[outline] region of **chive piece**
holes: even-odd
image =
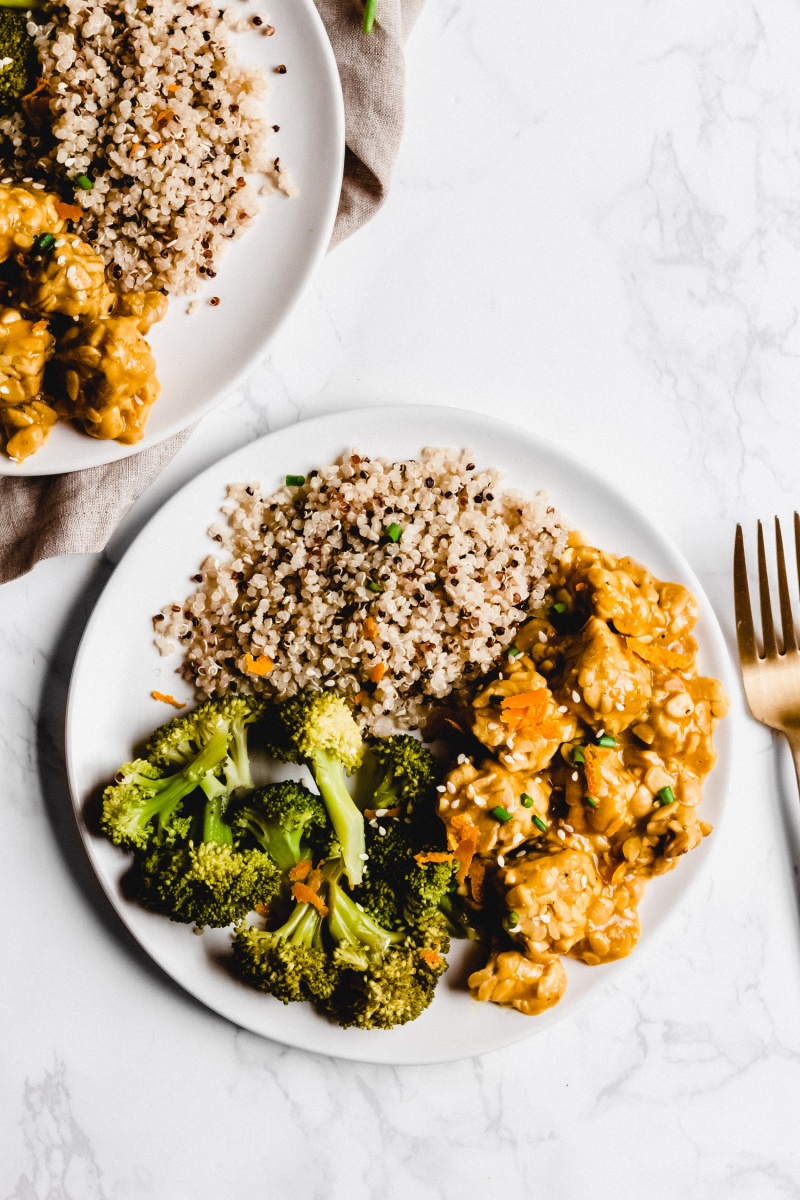
[[[605,735],[597,739],[597,745],[603,747],[611,747],[616,746],[616,739],[610,735]]]
[[[496,806],[490,810],[490,815],[494,817],[499,823],[505,823],[511,819],[511,815],[508,810],[501,806]]]
[[[391,541],[395,543],[399,541],[402,534],[402,528],[397,523],[393,522],[385,529],[385,536]]]
[[[585,755],[582,747],[578,745],[573,748],[572,757],[572,762],[575,764],[585,764]]]
[[[531,808],[533,806],[534,802],[533,798],[527,793],[522,793],[520,800],[523,807],[527,809]]]
[[[507,924],[513,927],[517,925],[519,921],[519,915],[517,911],[511,910],[507,915]]]
[[[75,176],[72,181],[77,188],[86,191],[92,190],[94,185],[92,180],[86,174],[80,174]]]
[[[587,794],[584,798],[585,803],[587,803],[590,807],[594,808],[598,808],[598,801],[593,797]]]
[[[305,476],[301,475],[287,475],[285,478],[285,484],[290,487],[301,486],[305,483]]]
[[[370,34],[373,28],[376,12],[377,0],[366,0],[362,29],[364,34]]]
[[[383,589],[380,584],[375,581],[370,580],[366,585],[367,589],[375,593],[381,593]]]
[[[666,786],[658,790],[657,797],[658,803],[662,806],[668,805],[674,802],[675,798],[673,790],[670,786]]]
[[[555,613],[560,615],[566,611],[566,604],[562,602],[555,602],[550,606],[550,610]]]
[[[54,243],[55,239],[52,233],[47,232],[40,235],[36,240],[36,245],[38,249],[43,251],[49,249]]]
[[[524,652],[515,646],[510,646],[507,652],[508,657],[515,658],[519,656]]]
[[[533,822],[542,832],[546,832],[547,826],[543,819],[537,815],[534,815]]]

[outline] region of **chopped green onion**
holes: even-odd
[[[73,178],[72,183],[81,190],[88,191],[92,190],[94,185],[92,180],[85,174],[79,174]]]
[[[531,808],[533,806],[534,802],[533,798],[527,793],[522,793],[520,800],[523,807],[527,809]]]
[[[377,0],[366,0],[362,29],[364,34],[370,34],[373,28],[376,12]]]
[[[516,926],[519,922],[519,915],[517,911],[511,910],[507,915],[507,924],[512,927]]]
[[[594,808],[598,808],[598,801],[593,797],[587,794],[584,798],[585,803],[587,803],[590,807]]]
[[[658,790],[657,797],[658,803],[662,806],[668,805],[674,802],[675,798],[673,790],[670,786],[666,786]]]
[[[597,739],[598,746],[605,747],[611,747],[616,746],[616,739],[610,735],[605,735]]]
[[[513,658],[517,657],[523,653],[520,649],[515,646],[510,646],[507,652],[508,657]]]
[[[585,757],[583,749],[581,746],[574,746],[572,754],[572,761],[576,764],[581,764],[585,763]]]
[[[542,832],[546,832],[547,826],[543,819],[537,815],[533,815],[533,822]]]
[[[301,486],[305,483],[305,476],[301,475],[287,475],[285,479],[285,484],[290,487]]]
[[[395,543],[399,541],[402,534],[402,528],[397,523],[393,522],[385,529],[385,536],[391,541]]]
[[[370,580],[366,585],[367,589],[375,593],[381,593],[383,589],[381,585],[377,581]]]
[[[49,249],[54,244],[55,240],[54,235],[48,232],[40,235],[36,240],[36,245],[38,249],[43,251]]]
[[[504,823],[512,819],[508,810],[501,806],[496,806],[490,810],[490,815],[494,817],[499,823]]]
[[[565,612],[567,607],[565,603],[561,602],[555,602],[550,607],[550,611],[560,615]]]

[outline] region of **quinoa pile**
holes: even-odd
[[[30,23],[42,72],[41,92],[26,103],[25,110],[0,118],[0,169],[13,182],[42,184],[84,211],[76,229],[106,261],[117,289],[161,288],[174,293],[188,292],[215,275],[224,246],[251,225],[258,209],[257,186],[246,179],[247,172],[263,172],[262,187],[290,188],[285,175],[266,159],[267,124],[262,100],[266,85],[261,73],[240,68],[232,54],[230,30],[251,22],[200,0],[189,5],[178,0],[59,0],[47,8],[47,24]],[[82,178],[92,186],[86,191],[74,180]]]
[[[289,475],[287,486],[265,496],[257,482],[229,486],[224,518],[208,531],[219,547],[193,576],[198,588],[182,603],[168,604],[154,619],[157,645],[164,655],[182,650],[181,673],[203,694],[222,693],[230,688],[282,698],[304,688],[334,688],[352,704],[364,729],[380,734],[392,727],[417,728],[433,703],[494,666],[530,609],[544,598],[547,571],[566,548],[567,526],[542,493],[529,498],[501,491],[498,471],[476,467],[472,451],[426,449],[419,460],[396,462],[365,457],[354,450],[299,482]]]

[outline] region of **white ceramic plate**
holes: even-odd
[[[168,601],[182,602],[191,589],[190,577],[213,546],[204,532],[215,519],[229,482],[258,480],[267,487],[279,486],[287,473],[306,473],[354,445],[362,452],[394,458],[415,457],[425,445],[470,447],[480,463],[503,469],[509,485],[529,492],[544,487],[567,518],[603,547],[639,558],[661,578],[684,582],[698,598],[701,612],[698,632],[701,668],[732,688],[728,656],[719,626],[694,574],[677,549],[608,484],[563,453],[523,431],[490,418],[450,409],[384,407],[328,416],[282,430],[233,453],[189,483],[158,512],[129,549],[105,589],[88,624],[75,665],[69,698],[67,736],[69,777],[79,825],[93,866],[115,909],[134,936],[167,973],[208,1006],[242,1026],[284,1043],[342,1057],[376,1062],[413,1063],[443,1061],[481,1053],[531,1036],[570,1012],[591,992],[621,970],[623,963],[595,968],[567,960],[569,987],[561,1004],[538,1018],[472,1001],[463,987],[465,957],[472,948],[458,942],[431,1008],[415,1023],[389,1031],[344,1030],[317,1016],[307,1004],[286,1006],[236,982],[221,965],[229,937],[220,931],[193,937],[187,928],[143,911],[123,898],[119,885],[127,859],[109,843],[88,833],[81,815],[87,802],[131,754],[135,744],[171,715],[164,705],[149,698],[153,689],[190,699],[189,687],[174,674],[180,657],[160,658],[152,643],[152,616]],[[647,943],[705,866],[713,835],[673,872],[650,883],[643,907],[643,942]],[[724,721],[715,738],[721,761],[707,783],[702,815],[716,825],[721,815],[732,743],[729,723]]]
[[[249,32],[233,37],[239,59],[248,65],[264,69],[269,85],[265,103],[270,123],[280,127],[269,139],[270,153],[280,157],[300,191],[291,199],[282,194],[262,197],[259,216],[247,233],[225,252],[217,277],[193,297],[172,297],[167,318],[149,334],[163,391],[149,419],[144,439],[134,446],[93,439],[65,423],[57,426],[44,448],[19,466],[0,454],[0,475],[44,475],[79,470],[122,459],[154,445],[197,421],[229,392],[263,354],[273,335],[296,303],[328,245],[338,205],[342,177],[344,149],[344,113],[340,82],[330,42],[312,0],[270,0],[267,16],[276,31],[272,38]],[[201,301],[192,316],[185,313],[189,298]],[[211,295],[221,298],[218,308],[207,304]],[[274,73],[280,63],[288,67],[285,76]]]

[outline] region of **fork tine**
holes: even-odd
[[[780,607],[784,654],[797,650],[797,644],[785,565],[784,551],[780,521],[776,515],[775,522],[776,550]]]
[[[762,522],[758,521],[758,560],[759,592],[764,650],[765,658],[769,659],[777,655],[777,648],[775,637],[764,542]]]
[[[740,660],[743,665],[749,665],[757,660],[757,655],[752,614],[747,575],[743,536],[741,525],[737,525],[735,541],[734,564],[734,592],[736,627]],[[798,571],[800,575],[800,542],[798,542]],[[797,521],[798,536],[800,536],[800,517]]]

